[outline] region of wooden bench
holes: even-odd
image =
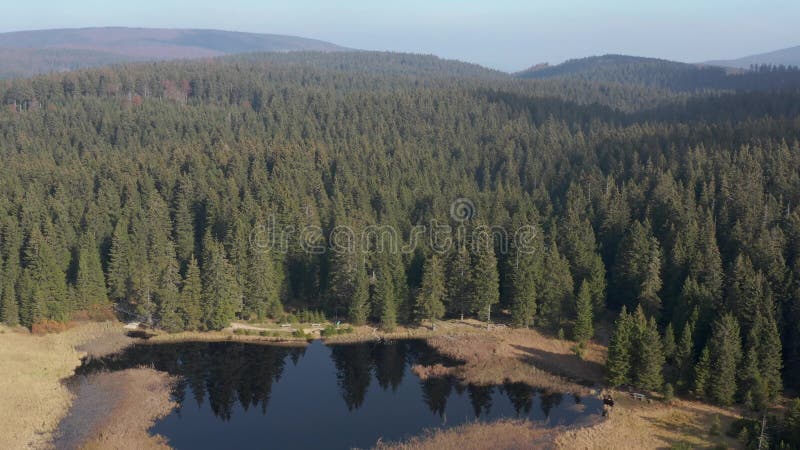
[[[640,401],[644,401],[646,400],[646,396],[644,394],[638,393],[631,393],[631,396],[635,399]]]

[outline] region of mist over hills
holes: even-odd
[[[212,57],[223,55],[256,52],[320,51],[326,52],[348,50],[328,42],[292,36],[195,29],[163,29],[105,27],[97,28],[42,30],[0,33],[0,79],[92,67],[124,62]]]

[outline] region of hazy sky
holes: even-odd
[[[505,70],[518,70],[539,62],[557,63],[565,59],[605,53],[621,53],[693,62],[744,56],[800,44],[800,0],[673,0],[669,1],[623,0],[612,2],[573,0],[548,1],[526,0],[149,0],[124,1],[106,0],[0,0],[0,31],[97,26],[121,26],[207,28],[296,35],[321,39],[354,48],[429,53],[478,63]]]

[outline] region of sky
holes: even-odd
[[[610,53],[655,57],[691,62],[733,58],[800,45],[800,0],[677,0],[665,1],[633,0],[605,1],[569,0],[551,1],[529,0],[139,0],[132,2],[117,2],[110,0],[0,0],[0,32],[34,29],[117,26],[175,28],[206,28],[292,35],[321,39],[352,48],[423,53],[472,62],[507,71],[520,70],[541,62],[558,63],[567,59]]]

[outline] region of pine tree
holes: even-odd
[[[102,269],[99,253],[94,235],[90,234],[85,234],[81,239],[79,251],[76,286],[78,299],[80,309],[85,309],[92,306],[102,305],[106,305],[108,301],[105,278]]]
[[[702,398],[708,398],[711,385],[711,375],[712,366],[711,355],[709,346],[706,346],[701,353],[697,363],[694,368],[694,389],[696,395]]]
[[[525,328],[531,326],[537,313],[537,299],[539,295],[539,286],[541,282],[543,247],[541,240],[538,236],[534,236],[533,242],[520,242],[512,241],[511,254],[508,260],[508,271],[510,275],[511,315],[513,325]],[[521,248],[525,244],[528,248]]]
[[[661,309],[661,301],[658,295],[662,285],[660,273],[661,267],[661,250],[658,240],[652,236],[649,222],[642,223],[634,222],[628,235],[620,244],[615,270],[615,290],[614,294],[622,300],[624,304],[630,307],[641,304],[648,316],[657,316]]]
[[[555,242],[551,242],[546,253],[542,278],[542,288],[540,294],[538,312],[539,322],[546,328],[553,330],[559,329],[567,308],[571,308],[574,303],[573,296],[573,281],[569,269],[568,261],[559,252]]]
[[[626,308],[623,306],[622,310],[614,325],[614,329],[609,344],[607,361],[606,365],[608,382],[613,386],[619,386],[630,382],[630,374],[632,366],[633,340],[633,334],[634,332],[632,318],[627,312]]]
[[[662,344],[664,356],[667,361],[674,361],[675,356],[677,347],[676,344],[674,330],[672,324],[673,323],[669,323],[665,330]]]
[[[576,309],[577,313],[573,332],[574,338],[577,342],[584,343],[592,338],[594,333],[592,311],[593,306],[591,292],[588,281],[584,280],[578,295]]]
[[[580,219],[577,212],[569,211],[563,227],[562,243],[560,247],[564,249],[564,253],[569,262],[575,285],[580,289],[585,281],[589,288],[594,310],[601,311],[604,306],[606,285],[604,264],[598,250],[594,231],[588,219]]]
[[[127,298],[128,294],[128,283],[130,268],[130,243],[128,233],[128,223],[127,219],[123,217],[117,223],[114,229],[109,257],[108,276],[108,289],[110,297],[115,300],[119,301]]]
[[[447,266],[446,293],[446,298],[447,308],[450,313],[463,319],[464,315],[471,310],[470,275],[470,254],[465,245],[459,245],[456,251],[451,254]]]
[[[189,189],[188,184],[182,181],[178,187],[174,205],[173,223],[174,223],[173,233],[177,256],[183,270],[185,270],[195,250],[195,242],[194,219],[191,206]]]
[[[201,329],[203,314],[201,275],[197,260],[194,256],[191,256],[189,262],[183,282],[180,294],[179,309],[182,316],[185,329],[190,330],[197,330]]]
[[[29,327],[41,319],[47,319],[65,322],[71,314],[71,305],[65,299],[67,295],[66,277],[59,265],[52,247],[46,237],[39,231],[38,227],[34,227],[30,233],[24,251],[24,259],[25,267],[23,275],[26,279],[27,290],[23,291],[22,301],[23,323]]]
[[[10,221],[3,227],[2,244],[2,251],[0,251],[0,261],[5,260],[4,264],[0,263],[3,268],[3,275],[0,279],[0,309],[2,313],[0,320],[10,326],[17,326],[20,322],[20,311],[17,299],[17,294],[16,285],[19,277],[20,265],[19,255],[22,244],[22,239],[15,221]]]
[[[694,364],[694,326],[693,322],[687,322],[684,326],[682,331],[680,340],[675,350],[674,360],[677,368],[677,374],[678,378],[677,383],[679,389],[684,390],[688,390],[691,385],[692,375],[692,371]]]
[[[644,326],[638,329],[638,341],[635,347],[636,351],[635,364],[635,383],[638,387],[649,390],[660,390],[663,384],[663,374],[664,358],[661,339],[655,319],[651,317]]]
[[[380,260],[378,268],[377,279],[375,285],[374,295],[375,299],[373,303],[377,310],[381,328],[387,331],[393,331],[397,323],[397,311],[395,295],[395,285],[389,265],[384,258]]]
[[[280,299],[280,289],[276,282],[273,263],[270,253],[267,249],[261,249],[251,246],[249,254],[249,268],[246,274],[244,309],[246,317],[255,317],[261,320],[267,317],[278,319],[284,311]]]
[[[737,372],[741,358],[741,343],[740,328],[736,318],[729,314],[725,314],[714,324],[711,338],[709,342],[709,349],[711,357],[711,364],[709,392],[711,399],[723,405],[729,405],[733,403],[737,389]]]
[[[208,330],[218,330],[230,325],[236,314],[240,310],[241,294],[235,275],[233,266],[228,262],[222,245],[207,234],[204,240],[204,256],[202,270],[202,289],[203,323]]]
[[[472,268],[470,276],[472,296],[472,310],[476,313],[480,320],[491,321],[491,310],[492,306],[499,302],[499,276],[497,266],[497,260],[493,249],[489,243],[476,246],[472,259]]]
[[[416,314],[419,319],[427,319],[433,324],[435,320],[441,318],[445,312],[443,301],[445,291],[443,270],[439,258],[435,254],[426,259],[423,269],[423,276],[421,285],[416,300]]]
[[[362,264],[358,264],[354,275],[354,281],[353,294],[349,301],[348,310],[348,315],[350,322],[356,325],[361,325],[365,323],[369,315],[369,281]]]
[[[766,394],[765,402],[774,402],[782,391],[782,379],[781,375],[782,363],[782,346],[777,325],[770,311],[765,314],[757,314],[748,341],[749,346],[754,350],[757,357],[757,369]]]

